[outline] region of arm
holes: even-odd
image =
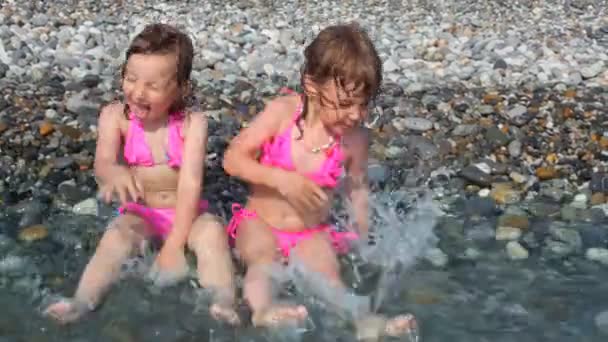
[[[121,144],[121,132],[120,123],[122,118],[124,106],[118,103],[114,103],[104,107],[101,111],[98,122],[98,135],[96,147],[94,166],[94,172],[96,180],[100,187],[100,191],[105,201],[110,202],[114,193],[118,195],[122,203],[125,203],[129,197],[133,200],[137,199],[140,188],[136,180],[131,178],[127,179],[126,176],[130,177],[129,171],[126,167],[119,164],[117,158]]]
[[[289,110],[285,103],[284,99],[280,98],[269,103],[264,110],[251,123],[248,127],[243,129],[231,142],[225,152],[223,160],[223,167],[227,174],[238,178],[248,183],[273,187],[277,172],[281,172],[279,169],[262,165],[257,159],[257,154],[261,145],[271,137],[276,135],[284,118],[284,113]]]
[[[207,119],[203,113],[191,113],[186,123],[183,159],[178,179],[176,211],[174,226],[165,243],[168,248],[184,248],[193,223],[198,215],[200,197],[203,184],[207,144],[208,130]]]
[[[361,129],[346,137],[346,141],[349,151],[349,158],[346,165],[346,192],[353,206],[355,222],[357,226],[359,234],[362,240],[367,242],[369,226],[369,190],[367,174],[368,150],[368,146],[369,140],[367,131]]]
[[[98,121],[98,133],[94,164],[94,174],[99,183],[106,183],[109,178],[113,175],[117,168],[121,167],[118,163],[117,158],[121,143],[121,134],[119,122],[119,117],[122,113],[123,106],[119,104],[111,104],[102,108]]]

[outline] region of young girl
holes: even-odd
[[[186,275],[188,268],[184,253],[186,246],[196,254],[200,284],[213,291],[215,298],[210,310],[216,318],[237,324],[238,318],[233,308],[234,294],[233,267],[225,230],[215,217],[206,213],[207,202],[200,198],[203,183],[207,138],[207,122],[204,113],[187,112],[185,100],[189,92],[193,53],[192,43],[188,36],[171,26],[163,24],[151,24],[135,37],[126,53],[126,61],[122,69],[122,87],[126,102],[111,104],[102,109],[99,120],[98,137],[95,161],[95,174],[100,184],[100,193],[108,203],[115,193],[121,200],[120,215],[110,223],[94,255],[86,267],[73,298],[50,305],[44,312],[62,323],[73,321],[96,307],[104,293],[118,277],[123,263],[147,238],[161,238],[163,245],[151,269],[151,277],[158,285],[176,281]],[[124,156],[124,164],[116,160],[121,148]]]
[[[233,238],[239,255],[247,267],[244,285],[244,295],[253,311],[253,325],[269,326],[284,321],[299,321],[307,316],[307,310],[301,306],[276,305],[271,302],[271,287],[267,267],[279,258],[295,255],[308,269],[324,276],[329,284],[336,288],[343,288],[336,253],[347,251],[349,239],[357,238],[355,233],[337,232],[327,223],[331,200],[340,177],[345,174],[346,188],[354,209],[358,236],[366,242],[368,226],[368,189],[366,179],[368,148],[368,138],[360,124],[367,114],[368,106],[378,90],[381,82],[381,62],[369,37],[355,24],[328,27],[321,32],[305,50],[305,63],[302,75],[303,94],[280,97],[268,103],[265,109],[231,143],[224,155],[224,168],[228,174],[240,178],[250,185],[251,194],[245,207],[233,205],[233,217],[227,229]],[[403,315],[389,320],[374,316],[364,321],[379,323],[379,333],[390,335],[403,334],[416,327],[412,315]]]

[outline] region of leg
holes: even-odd
[[[255,326],[273,326],[286,321],[300,321],[307,317],[307,311],[303,306],[275,305],[272,301],[272,281],[269,273],[273,263],[280,259],[275,238],[268,225],[258,218],[252,218],[241,221],[236,240],[236,247],[240,257],[245,263],[247,267],[244,283],[244,296],[253,311],[252,322]]]
[[[188,240],[188,247],[196,254],[197,260],[197,268],[200,285],[212,291],[214,297],[213,303],[210,308],[211,314],[217,319],[222,320],[234,325],[239,323],[240,320],[234,308],[235,300],[235,292],[234,269],[231,257],[227,234],[223,225],[212,215],[207,213],[198,217],[193,224]]]
[[[94,309],[110,286],[118,279],[122,265],[126,260],[145,238],[147,224],[140,218],[129,213],[118,217],[112,221],[103,236],[93,256],[87,265],[81,278],[75,294],[72,299],[60,301],[48,307],[43,313],[54,318],[61,323],[67,323],[74,321],[87,312]]]
[[[324,288],[320,290],[329,291],[321,296],[337,309],[342,312],[349,309],[356,314],[357,310],[353,307],[349,308],[346,305],[351,302],[354,296],[347,291],[340,277],[339,264],[336,254],[327,234],[323,233],[316,233],[309,238],[298,243],[293,252],[293,257],[305,267],[306,269],[323,277],[322,281],[328,282],[330,288]],[[385,317],[377,315],[365,314],[361,319],[357,319],[355,323],[357,327],[359,339],[377,338],[381,335],[394,336],[401,336],[410,332],[414,332],[416,328],[416,323],[413,315],[402,315],[389,319]],[[324,284],[320,280],[319,284]],[[368,307],[363,309],[367,311]]]

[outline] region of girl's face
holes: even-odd
[[[122,85],[126,100],[130,110],[137,118],[144,120],[153,120],[160,119],[168,115],[168,111],[175,102],[180,93],[176,77],[176,56],[173,54],[133,54],[128,59],[122,81]]]
[[[360,125],[366,118],[368,114],[368,107],[369,99],[362,94],[363,86],[357,86],[353,83],[348,83],[340,87],[336,81],[330,80],[318,88],[317,104],[320,109],[320,119],[325,126],[334,134],[340,136]]]

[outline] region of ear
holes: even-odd
[[[307,96],[312,97],[318,97],[320,93],[319,85],[311,79],[313,78],[308,75],[304,75],[303,80],[303,89]]]

